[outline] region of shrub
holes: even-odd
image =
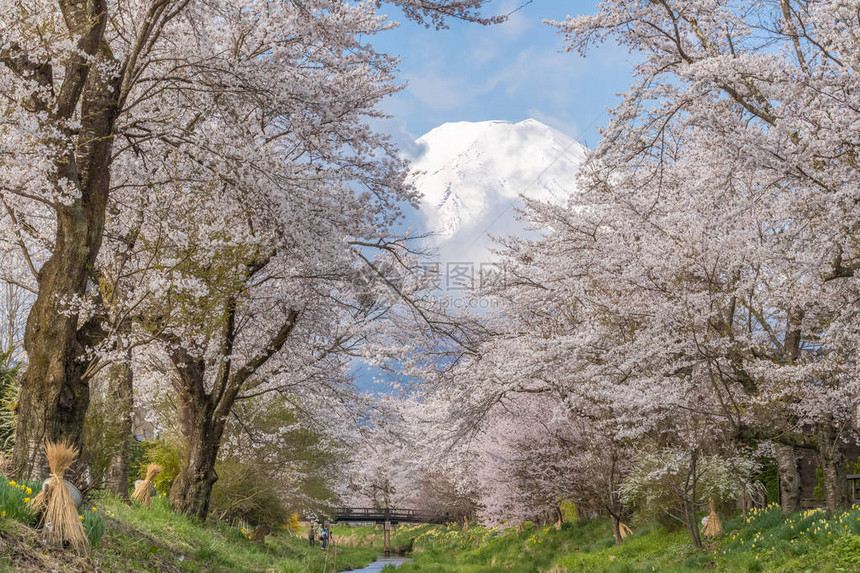
[[[75,480],[78,485],[83,485],[82,491],[102,487],[108,470],[114,457],[123,447],[123,442],[133,438],[128,434],[126,425],[116,423],[116,414],[112,412],[113,405],[100,386],[96,383],[91,393],[91,400],[86,415],[83,440],[84,442],[78,467],[86,471],[79,471],[81,479]]]
[[[779,498],[778,471],[777,464],[775,459],[770,457],[763,457],[761,460],[761,469],[754,477],[755,480],[760,482],[764,485],[767,503],[778,500]]]
[[[819,467],[815,469],[816,481],[817,479],[816,485],[813,491],[814,498],[818,501],[822,501],[825,499],[824,486],[824,473],[823,469]]]
[[[289,513],[282,500],[279,490],[279,484],[270,480],[252,463],[241,463],[234,460],[221,461],[217,466],[218,480],[213,488],[211,503],[213,513],[220,518],[233,523],[243,522],[255,525],[265,525],[274,530],[287,521]]]
[[[158,493],[168,494],[175,478],[182,469],[183,455],[184,448],[178,438],[168,437],[163,439],[150,441],[141,443],[144,454],[134,460],[134,466],[130,461],[129,474],[130,483],[138,479],[145,479],[146,469],[149,464],[158,464],[163,470],[156,476],[152,483]]]
[[[224,440],[216,467],[219,478],[213,489],[211,504],[213,514],[228,520],[268,526],[274,530],[281,527],[292,512],[297,511],[307,515],[326,515],[334,504],[334,497],[330,485],[339,462],[337,451],[324,435],[312,430],[302,423],[301,414],[287,396],[268,396],[261,398],[245,401],[237,407],[225,429]]]
[[[573,501],[564,500],[559,503],[560,509],[565,523],[570,522],[574,522],[578,521],[579,517],[577,506]]]

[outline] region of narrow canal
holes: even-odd
[[[364,568],[352,571],[349,573],[378,573],[382,571],[382,569],[388,565],[392,565],[397,569],[401,564],[412,561],[412,559],[404,557],[388,557],[386,558],[381,558]]]

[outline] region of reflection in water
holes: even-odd
[[[393,565],[398,568],[400,564],[413,561],[412,559],[401,557],[391,557],[389,558],[381,558],[371,564],[367,567],[362,569],[354,570],[350,573],[379,573],[387,565]]]

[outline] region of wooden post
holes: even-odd
[[[384,553],[385,557],[390,557],[390,533],[392,526],[390,521],[384,521]]]
[[[850,474],[846,476],[847,480],[851,482],[851,494],[849,500],[852,503],[860,501],[860,496],[857,495],[860,493],[860,488],[857,483],[860,479],[860,474]],[[860,412],[860,407],[858,407],[858,412]]]

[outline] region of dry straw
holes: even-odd
[[[131,497],[132,500],[135,500],[140,502],[147,507],[151,507],[151,484],[155,477],[162,471],[162,467],[156,464],[148,465],[145,479],[136,487]]]
[[[716,512],[716,505],[714,499],[709,499],[710,513],[706,523],[702,530],[704,535],[708,537],[714,537],[720,534],[723,530],[721,521]]]
[[[625,538],[633,533],[633,532],[625,523],[621,522],[619,522],[619,528],[622,539]]]
[[[43,486],[42,491],[29,503],[37,511],[45,510],[42,516],[43,531],[47,542],[58,545],[68,545],[78,552],[86,552],[89,546],[88,540],[70,490],[64,479],[64,475],[78,455],[78,450],[66,442],[48,442],[45,446],[46,457],[51,471],[51,479]]]
[[[45,484],[42,488],[37,495],[30,500],[29,504],[31,508],[37,513],[39,513],[45,509],[46,505],[46,500],[47,486]]]

